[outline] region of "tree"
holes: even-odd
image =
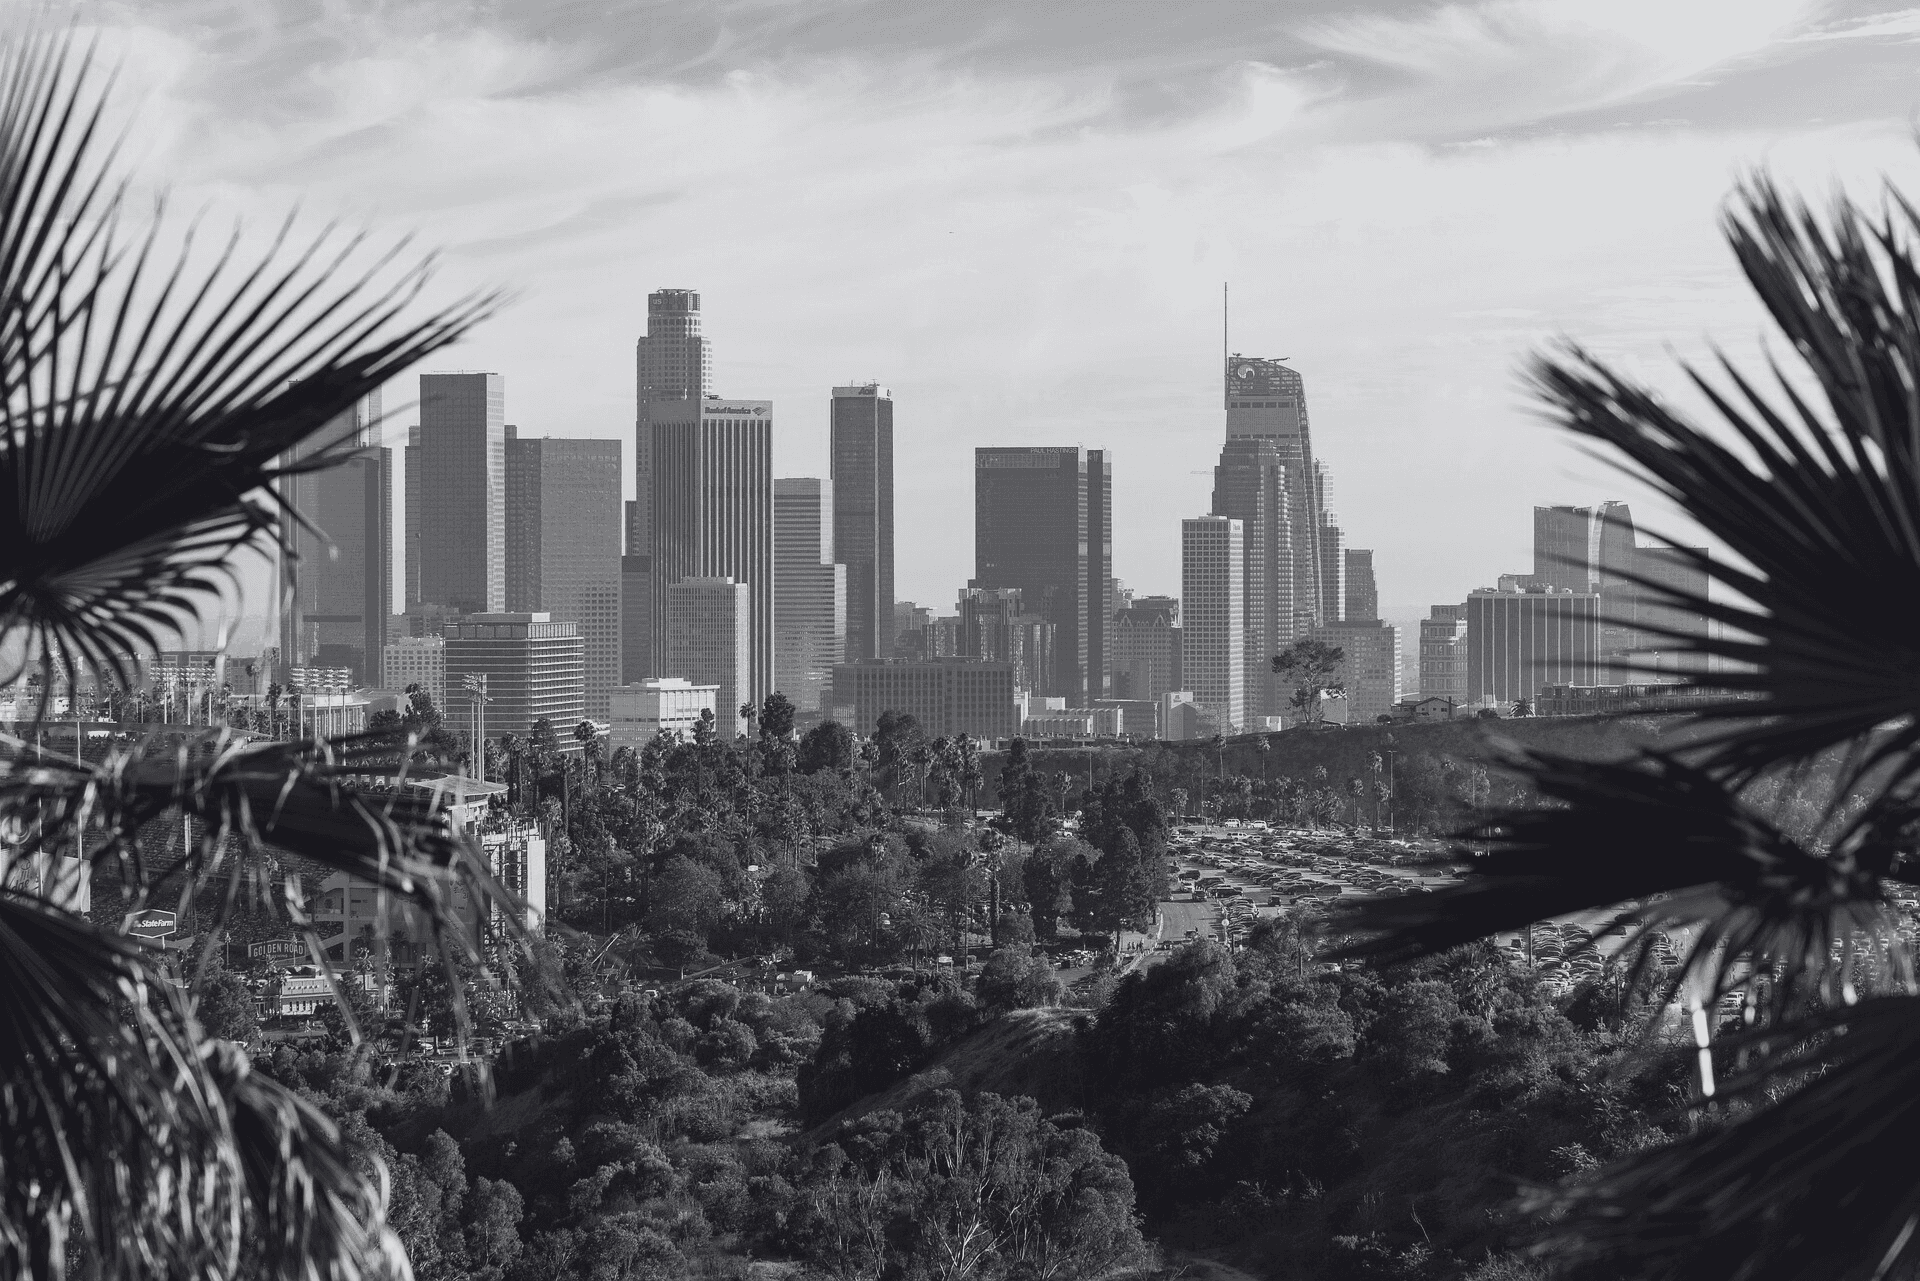
[[[1044,775],[1033,767],[1026,741],[1016,736],[1011,742],[999,781],[999,792],[1005,829],[1009,835],[1030,845],[1036,845],[1045,840],[1057,823]]]
[[[1718,1115],[1671,1144],[1626,1154],[1533,1199],[1547,1248],[1572,1272],[1655,1278],[1738,1276],[1747,1281],[1906,1276],[1920,1263],[1906,1117],[1920,1067],[1920,1000],[1901,979],[1913,962],[1901,915],[1883,907],[1893,886],[1910,880],[1920,762],[1920,697],[1908,611],[1880,606],[1891,583],[1920,582],[1920,449],[1914,438],[1919,213],[1896,194],[1874,215],[1841,198],[1824,219],[1759,177],[1742,188],[1723,224],[1738,263],[1806,372],[1782,372],[1771,396],[1728,361],[1692,377],[1717,421],[1704,425],[1576,346],[1534,359],[1530,379],[1549,416],[1670,500],[1733,559],[1673,547],[1673,559],[1732,590],[1714,593],[1629,571],[1629,580],[1664,608],[1704,616],[1717,625],[1688,636],[1657,623],[1651,630],[1694,656],[1693,689],[1748,695],[1706,705],[1683,743],[1660,742],[1632,757],[1600,763],[1515,747],[1500,758],[1537,796],[1481,816],[1470,831],[1476,875],[1452,891],[1355,906],[1338,928],[1357,932],[1355,951],[1410,958],[1566,913],[1622,914],[1624,964],[1652,963],[1656,930],[1713,941],[1686,954],[1658,1005],[1676,996],[1693,1006],[1694,1102]],[[1716,1053],[1714,1008],[1730,994],[1744,1003],[1738,1050]],[[1892,976],[1854,958],[1891,955]],[[1802,807],[1777,804],[1787,778]]]
[[[1322,721],[1322,692],[1338,692],[1341,686],[1328,683],[1344,663],[1344,649],[1319,640],[1303,639],[1294,643],[1271,659],[1272,670],[1295,686],[1288,705],[1300,711],[1307,724]]]
[[[788,739],[794,732],[796,710],[790,699],[782,693],[776,691],[767,696],[758,712],[758,730],[763,739],[781,741]]]
[[[298,540],[276,484],[289,471],[322,471],[354,452],[326,430],[373,391],[465,333],[492,308],[486,299],[423,317],[411,305],[420,280],[403,255],[368,258],[325,232],[309,243],[200,255],[133,228],[98,77],[61,34],[30,28],[0,48],[0,149],[8,158],[0,190],[0,357],[9,427],[0,437],[0,627],[10,652],[37,666],[43,688],[90,673],[129,689],[138,682],[127,657],[186,642],[184,624],[216,608],[246,554],[269,554]],[[0,894],[0,998],[6,1002],[0,1064],[7,1151],[0,1206],[0,1275],[61,1275],[71,1263],[93,1277],[361,1275],[387,1271],[395,1250],[376,1160],[354,1161],[338,1131],[309,1103],[202,1028],[156,952],[29,889]],[[39,850],[75,855],[127,878],[136,904],[156,892],[199,902],[202,947],[217,947],[227,920],[220,886],[272,888],[232,896],[285,919],[266,847],[364,878],[455,933],[455,893],[492,901],[486,881],[464,870],[479,854],[448,834],[423,798],[355,787],[393,760],[391,738],[335,739],[326,751],[295,741],[245,740],[212,727],[171,750],[117,744],[104,760],[50,763],[0,776],[1,861]],[[186,816],[206,838],[168,857],[120,862],[128,832],[179,829]],[[278,733],[299,724],[273,699]]]
[[[816,774],[823,770],[850,770],[854,767],[855,755],[853,735],[846,726],[836,721],[827,720],[817,724],[803,735],[800,742],[796,767],[803,774]]]

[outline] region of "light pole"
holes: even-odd
[[[469,693],[472,703],[473,725],[473,750],[478,776],[482,781],[486,781],[486,767],[484,751],[484,705],[491,700],[488,694],[488,675],[469,673],[462,676],[462,686]]]

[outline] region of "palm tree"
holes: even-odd
[[[1908,1167],[1920,1084],[1920,1000],[1891,887],[1920,881],[1915,859],[1920,786],[1920,652],[1911,617],[1920,574],[1920,214],[1895,192],[1877,215],[1842,200],[1825,219],[1760,178],[1742,187],[1724,224],[1739,264],[1805,369],[1766,391],[1723,358],[1712,372],[1687,371],[1718,421],[1702,426],[1577,347],[1535,361],[1531,381],[1552,417],[1669,499],[1732,554],[1726,561],[1680,546],[1671,555],[1720,580],[1724,596],[1629,575],[1646,600],[1711,619],[1705,635],[1654,623],[1646,631],[1696,659],[1695,689],[1731,690],[1676,747],[1671,738],[1631,759],[1602,764],[1513,748],[1502,759],[1546,800],[1482,815],[1463,836],[1484,849],[1459,887],[1366,904],[1344,925],[1373,933],[1356,949],[1386,958],[1416,956],[1577,911],[1615,910],[1631,987],[1647,971],[1656,929],[1693,939],[1665,993],[1691,1012],[1696,1063],[1695,1103],[1718,1108],[1721,1122],[1531,1197],[1543,1216],[1543,1246],[1575,1264],[1594,1259],[1606,1275],[1763,1281],[1911,1276],[1920,1260],[1920,1181]],[[1712,1014],[1729,995],[1744,1007],[1738,1040],[1719,1042]]]
[[[459,893],[500,899],[480,859],[417,789],[357,794],[346,780],[397,767],[395,744],[379,737],[313,742],[249,741],[212,728],[170,754],[118,747],[99,761],[10,749],[0,766],[0,1036],[0,1275],[60,1276],[77,1241],[89,1274],[116,1280],[162,1276],[359,1278],[406,1265],[384,1220],[383,1180],[361,1173],[330,1120],[295,1093],[252,1071],[244,1053],[203,1033],[193,995],[168,982],[153,950],[7,878],[14,862],[38,851],[92,861],[96,894],[116,875],[136,911],[160,877],[191,891],[265,884],[269,847],[368,880],[451,932]],[[282,463],[369,392],[461,335],[492,306],[485,299],[415,322],[401,321],[424,278],[389,255],[363,269],[330,233],[289,251],[286,232],[260,261],[239,262],[232,244],[208,266],[184,249],[169,263],[150,233],[128,229],[123,186],[110,170],[100,80],[66,37],[35,29],[0,45],[0,508],[0,634],[50,689],[57,670],[72,684],[82,668],[123,689],[138,685],[129,657],[157,649],[229,583],[240,552],[273,550],[300,518],[275,497],[281,475],[338,464],[349,452],[329,439],[295,465]],[[170,815],[202,836],[179,851],[141,849],[134,832]],[[208,948],[222,935],[228,895],[197,895]]]

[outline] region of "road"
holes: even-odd
[[[1163,925],[1162,938],[1179,943],[1184,941],[1189,930],[1195,931],[1197,936],[1219,939],[1219,909],[1217,903],[1183,901],[1163,901],[1158,905]]]

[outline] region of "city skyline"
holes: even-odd
[[[1762,162],[1805,191],[1915,173],[1902,60],[1912,21],[1862,4],[1642,5],[1290,5],[1259,20],[1228,4],[1198,4],[1181,23],[1090,24],[998,5],[979,31],[879,8],[871,25],[685,11],[615,36],[569,11],[509,2],[453,25],[435,0],[326,22],[267,3],[249,21],[129,3],[99,21],[141,107],[131,143],[188,207],[205,197],[262,229],[276,225],[297,177],[308,208],[446,245],[445,286],[508,285],[522,297],[445,364],[501,370],[513,379],[524,433],[632,439],[630,358],[647,291],[663,283],[700,288],[723,353],[717,379],[784,407],[777,474],[817,474],[828,430],[826,389],[872,377],[891,385],[902,409],[901,502],[898,597],[941,600],[965,574],[966,550],[939,536],[967,507],[943,480],[977,446],[1037,438],[1113,449],[1127,460],[1114,495],[1120,513],[1166,508],[1164,527],[1118,528],[1114,557],[1140,591],[1177,591],[1177,520],[1206,506],[1219,335],[1219,282],[1233,281],[1233,345],[1290,357],[1314,387],[1318,450],[1341,476],[1343,517],[1381,556],[1380,600],[1389,609],[1463,597],[1483,564],[1521,564],[1532,503],[1633,502],[1656,530],[1671,519],[1537,425],[1517,385],[1519,360],[1566,332],[1685,397],[1667,345],[1697,356],[1711,331],[1741,354],[1760,326],[1712,223],[1734,179]],[[445,42],[428,78],[394,55],[430,32]],[[1445,549],[1420,536],[1463,506],[1476,512]],[[798,238],[815,253],[773,254]]]

